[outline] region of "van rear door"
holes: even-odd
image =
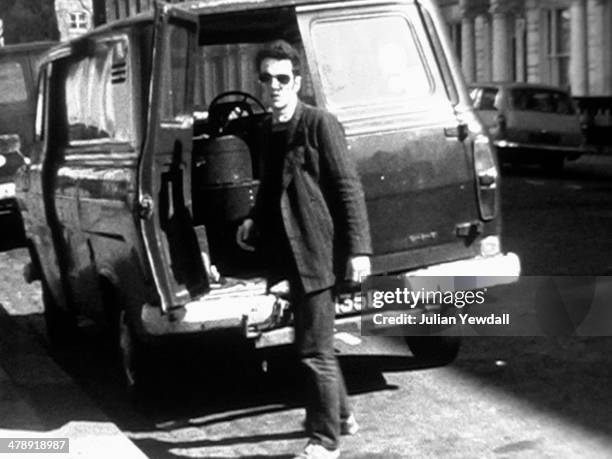
[[[163,310],[182,305],[205,292],[208,286],[197,237],[193,227],[191,205],[191,157],[193,130],[193,58],[197,41],[197,19],[165,4],[156,8],[152,77],[149,95],[149,109],[145,145],[139,168],[139,211],[142,232],[151,268]]]
[[[480,227],[471,147],[464,141],[454,107],[454,91],[440,67],[445,59],[436,48],[418,4],[364,6],[363,2],[350,9],[345,3],[335,6],[298,8],[298,20],[311,72],[317,102],[335,114],[345,127],[349,148],[357,163],[365,191],[374,248],[374,272],[391,272],[474,256],[475,247],[457,234],[460,228]]]

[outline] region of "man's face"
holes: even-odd
[[[274,110],[280,111],[295,101],[301,84],[301,76],[293,76],[292,64],[289,59],[279,60],[270,58],[266,58],[261,62],[259,78],[263,89],[263,96],[264,102]]]

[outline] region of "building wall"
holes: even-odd
[[[468,82],[496,79],[549,83],[569,87],[576,96],[612,96],[612,0],[439,0],[443,15],[447,22]]]
[[[77,37],[92,28],[93,12],[92,0],[55,0],[55,9],[60,37],[61,40],[66,40]]]

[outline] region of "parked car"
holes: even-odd
[[[574,103],[569,93],[559,88],[547,85],[524,83],[497,83],[492,82],[475,84],[469,89],[475,108],[488,129],[498,150],[500,161],[516,163],[539,163],[553,171],[560,171],[566,159],[574,160],[586,151],[582,126]]]
[[[0,219],[2,219],[1,225],[6,227],[8,222],[4,221],[7,217],[19,216],[19,214],[15,198],[15,189],[14,176],[19,167],[25,165],[25,160],[20,151],[20,147],[19,136],[14,135],[0,135]]]
[[[482,287],[515,280],[521,271],[518,256],[502,252],[498,171],[488,137],[473,110],[444,32],[445,28],[433,1],[349,1],[275,0],[255,2],[229,1],[169,3],[159,10],[106,25],[52,51],[41,66],[35,140],[31,165],[20,174],[19,195],[32,261],[26,272],[28,280],[41,279],[48,335],[57,341],[66,339],[77,315],[115,321],[127,383],[135,387],[146,378],[146,346],[176,335],[227,335],[260,349],[292,343],[291,313],[286,300],[265,290],[264,261],[239,249],[234,236],[238,224],[249,214],[259,182],[259,160],[264,153],[253,139],[264,116],[252,61],[261,44],[278,36],[287,38],[308,57],[308,68],[303,73],[303,98],[331,110],[342,123],[364,187],[373,241],[373,270],[375,274],[485,276]],[[457,339],[430,337],[409,342],[416,357],[451,361],[460,346]],[[337,310],[337,330],[360,330],[361,311],[347,302]]]
[[[32,143],[34,130],[33,124],[35,105],[37,63],[40,56],[57,42],[35,42],[30,43],[0,47],[0,216],[3,220],[7,217],[19,217],[15,197],[14,175],[18,168],[22,166],[25,160],[24,155]],[[7,222],[3,221],[0,225],[6,226]]]

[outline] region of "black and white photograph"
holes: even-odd
[[[531,458],[612,458],[612,4],[610,0],[0,0],[0,457],[276,459]]]

